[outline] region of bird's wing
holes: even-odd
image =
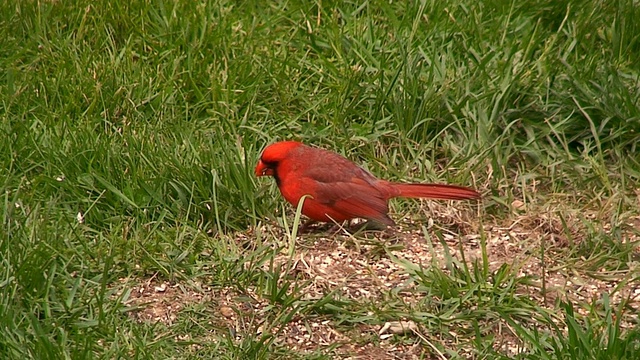
[[[351,161],[336,153],[323,150],[318,150],[311,153],[306,152],[304,157],[299,157],[303,175],[312,179],[319,183],[336,184],[341,182],[350,183],[357,180],[364,184],[374,185],[378,180],[375,176]]]
[[[386,223],[392,223],[391,219],[387,216],[388,210],[387,197],[375,187],[364,180],[358,178],[354,178],[347,182],[332,182],[328,183],[316,182],[316,196],[315,200],[345,215],[350,218],[359,218],[374,219]]]

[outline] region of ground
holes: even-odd
[[[295,301],[312,303],[327,298],[366,308],[361,314],[369,321],[344,322],[345,316],[334,317],[330,310],[292,312],[288,320],[273,325],[275,306],[273,298],[251,288],[240,291],[235,286],[219,287],[205,285],[206,279],[199,283],[168,282],[155,278],[128,280],[122,284],[133,289],[127,303],[134,310],[128,313],[139,321],[172,324],[184,308],[196,304],[205,305],[218,332],[232,334],[238,342],[245,336],[254,336],[266,331],[276,335],[275,343],[296,351],[325,353],[339,358],[362,359],[389,359],[448,358],[440,349],[455,348],[459,354],[473,354],[472,346],[453,330],[446,336],[432,333],[425,323],[412,321],[416,312],[433,309],[444,295],[425,290],[425,283],[437,287],[436,280],[419,278],[426,275],[450,274],[463,268],[463,264],[486,264],[494,285],[509,287],[496,279],[502,271],[515,272],[520,281],[509,296],[531,302],[553,313],[563,299],[575,304],[577,313],[587,313],[586,305],[601,299],[604,293],[611,294],[610,302],[616,306],[626,301],[627,310],[620,327],[633,327],[640,309],[640,285],[637,281],[640,251],[637,245],[640,216],[626,218],[625,233],[619,237],[630,244],[636,243],[628,264],[613,265],[605,261],[597,268],[587,253],[580,255],[573,251],[587,242],[588,230],[575,214],[546,211],[526,212],[523,203],[512,203],[514,213],[508,220],[477,219],[481,214],[467,206],[459,210],[451,203],[424,202],[422,214],[430,214],[427,221],[401,220],[396,228],[352,236],[345,231],[329,232],[324,226],[297,237],[292,257],[284,245],[272,264],[263,265],[267,271],[277,268],[281,279],[292,279],[297,288],[285,290],[298,295]],[[496,351],[509,356],[522,350],[523,345],[507,322],[500,320],[489,325],[497,339],[493,344]],[[278,226],[266,225],[259,230],[283,239],[287,236]],[[239,246],[245,246],[257,228],[236,236]],[[598,213],[583,215],[599,225]],[[604,222],[601,229],[605,234],[612,225]],[[487,261],[483,262],[483,248]],[[485,305],[495,300],[487,299]]]

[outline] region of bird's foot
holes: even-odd
[[[383,231],[387,229],[388,227],[387,225],[375,220],[368,220],[363,223],[358,223],[353,225],[349,227],[350,232],[355,233],[365,231]]]
[[[313,225],[317,223],[318,222],[311,219],[307,219],[304,223],[299,226],[298,231],[299,234],[303,234],[311,232],[312,228],[313,230]]]
[[[334,233],[339,231],[342,227],[341,225],[333,223],[321,223],[311,219],[306,220],[298,229],[298,233],[303,234],[315,233],[326,232]]]

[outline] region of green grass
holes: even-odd
[[[21,1],[0,2],[0,334],[0,357],[8,359],[163,358],[332,358],[344,356],[337,345],[303,352],[283,343],[287,324],[327,322],[358,346],[417,345],[422,357],[438,357],[435,347],[449,358],[634,359],[640,354],[637,283],[640,278],[638,187],[640,180],[640,5],[635,1],[373,1],[357,2],[319,1]],[[419,233],[434,250],[434,258],[419,264],[396,256],[388,241],[355,237],[304,235],[291,243],[297,222],[270,181],[254,179],[253,168],[266,143],[291,138],[338,151],[382,177],[401,180],[450,182],[474,186],[486,194],[474,213],[467,204],[455,204],[467,213],[468,228],[438,224]],[[316,279],[303,276],[295,257],[316,245],[357,249],[365,263],[391,259],[407,275],[406,289],[382,290],[374,300],[354,299],[335,286],[319,297],[309,297],[306,290]],[[133,288],[152,277],[211,297],[205,302],[187,303],[172,322],[138,322],[127,305]],[[508,257],[493,265],[486,249],[493,244],[483,229],[505,225],[519,231],[520,254],[543,270],[538,276],[523,273],[525,266]],[[598,280],[605,289],[597,299],[575,297],[573,292],[546,299],[546,270],[585,283]],[[415,321],[434,347],[409,334],[382,341],[376,331],[382,323],[403,318]],[[231,326],[217,315],[223,289],[257,310],[236,309],[239,325]],[[442,234],[462,234],[479,232],[481,255],[472,259],[463,247],[450,249]],[[425,219],[419,202],[393,202],[393,218]],[[519,344],[518,356],[500,349],[507,340]],[[404,301],[402,291],[411,291],[414,303]],[[436,249],[448,250],[441,260],[435,259]],[[293,251],[283,266],[278,255]],[[514,209],[514,199],[525,205]]]

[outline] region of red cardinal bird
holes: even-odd
[[[388,199],[396,197],[454,200],[479,198],[480,194],[472,189],[458,186],[441,184],[410,184],[396,183],[378,179],[373,175],[339,154],[331,151],[310,147],[296,141],[281,141],[268,146],[263,152],[255,170],[256,176],[273,176],[282,194],[287,201],[296,207],[303,195],[310,195],[304,199],[302,213],[313,220],[324,222],[341,222],[355,218],[361,218],[377,221],[386,225],[395,225],[394,221],[388,216]]]

